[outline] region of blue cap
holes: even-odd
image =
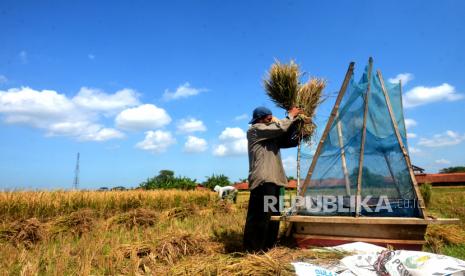
[[[265,107],[261,106],[254,109],[253,113],[253,117],[249,124],[253,124],[254,123],[259,119],[268,115],[272,115],[272,114],[271,110]]]

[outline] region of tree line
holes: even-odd
[[[192,190],[196,188],[198,184],[196,179],[192,179],[188,177],[182,176],[175,176],[174,171],[170,170],[161,170],[157,175],[152,177],[141,183],[140,183],[139,187],[143,189],[149,190],[156,189],[173,189]],[[216,185],[221,186],[221,187],[231,185],[228,177],[222,174],[214,174],[207,177],[205,181],[201,183],[203,187],[213,190]]]

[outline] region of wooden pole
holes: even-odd
[[[361,210],[360,211],[361,205],[361,190],[362,180],[363,168],[364,152],[366,136],[366,127],[368,111],[368,104],[369,96],[371,85],[371,79],[373,60],[370,56],[369,60],[369,64],[367,76],[368,80],[366,93],[365,94],[363,122],[362,131],[361,144],[359,160],[359,166],[357,182],[356,207],[355,205],[356,209],[355,215],[357,218],[360,214]]]
[[[345,181],[346,194],[350,196],[350,181],[347,166],[343,141],[342,132],[342,127],[340,122],[339,113],[340,112],[337,112],[337,116],[338,120],[337,125],[338,137],[339,143],[341,150],[341,159],[342,165]]]
[[[304,196],[308,185],[309,185],[313,171],[316,165],[316,162],[320,154],[323,144],[326,139],[337,112],[339,108],[340,103],[346,91],[349,82],[353,74],[354,66],[354,62],[351,62],[347,71],[342,85],[338,95],[334,106],[332,110],[324,131],[318,145],[307,175],[304,181],[301,192],[300,196]]]
[[[420,212],[421,216],[426,219],[427,218],[426,213],[424,202],[421,194],[418,187],[411,164],[409,156],[407,151],[402,140],[394,114],[392,108],[389,96],[385,87],[381,72],[379,69],[377,73],[378,78],[381,84],[381,86],[385,99],[386,103],[391,119],[392,124],[399,144],[407,165],[410,176],[413,184],[414,190],[418,200]]]

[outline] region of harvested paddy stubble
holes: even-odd
[[[242,251],[242,233],[246,212],[247,193],[240,193],[237,204],[218,201],[216,193],[210,192],[159,191],[118,191],[112,192],[64,192],[36,192],[21,192],[17,195],[12,193],[0,193],[0,208],[7,213],[0,213],[3,219],[0,228],[0,274],[21,275],[90,275],[258,275],[292,275],[292,268],[288,263],[298,260],[310,260],[314,263],[337,261],[342,255],[336,252],[304,250],[281,247],[275,248],[264,254],[247,254]],[[429,232],[433,242],[440,243],[439,253],[443,245],[449,248],[464,238],[458,229],[448,229],[447,232]],[[433,195],[433,206],[438,202]],[[28,201],[21,197],[25,195],[29,196]],[[441,205],[439,210],[444,210],[445,205]],[[124,203],[115,200],[127,200]],[[464,198],[453,193],[457,198]],[[163,199],[167,202],[156,202]],[[445,200],[444,196],[437,199]],[[455,240],[453,233],[458,235]],[[13,202],[3,200],[18,200]],[[55,209],[62,210],[61,214]]]

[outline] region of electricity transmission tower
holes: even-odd
[[[77,190],[79,185],[79,163],[80,155],[78,151],[77,156],[77,158],[75,170],[75,175],[74,179],[73,184],[74,189]]]

